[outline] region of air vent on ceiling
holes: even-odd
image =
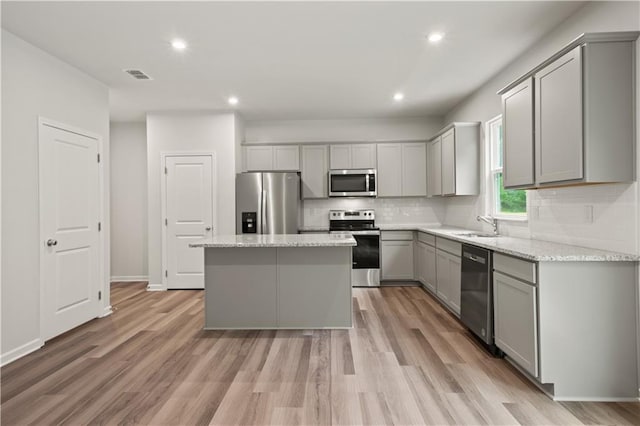
[[[143,72],[144,71],[133,69],[126,69],[124,71],[136,79],[141,80],[151,80],[152,78]]]

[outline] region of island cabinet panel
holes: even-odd
[[[205,253],[205,275],[206,279],[205,292],[205,325],[215,324],[215,328],[272,328],[277,326],[277,302],[276,295],[277,283],[276,250],[269,248],[247,248],[240,251],[236,249],[214,248],[206,248]],[[212,282],[216,288],[211,288]]]
[[[337,238],[336,245],[324,246],[288,246],[286,241],[282,246],[256,247],[231,246],[205,248],[205,329],[280,329],[348,328],[352,326],[351,268],[352,260],[352,245],[342,245]],[[327,240],[319,237],[320,243]]]
[[[282,328],[311,328],[320,326],[332,328],[351,327],[351,271],[350,264],[344,261],[351,256],[351,247],[324,247],[320,248],[278,248],[278,277],[279,281],[278,296],[278,326]],[[335,283],[344,283],[336,286]]]

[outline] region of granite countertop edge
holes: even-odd
[[[427,233],[459,242],[465,243],[484,248],[500,253],[532,261],[601,262],[635,262],[640,261],[640,255],[603,250],[539,240],[502,236],[496,238],[490,237],[465,237],[455,234],[479,231],[447,226],[434,226],[430,224],[379,224],[381,231],[415,231]]]
[[[352,247],[357,245],[356,241],[352,236],[340,235],[332,235],[328,234],[324,235],[283,234],[281,235],[228,235],[218,236],[188,244],[193,248],[260,248],[281,247],[285,248],[306,247]]]

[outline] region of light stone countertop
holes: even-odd
[[[430,224],[378,224],[381,230],[399,230],[419,231],[488,249],[497,252],[533,261],[640,261],[640,256],[632,254],[622,253],[563,244],[538,240],[502,236],[494,237],[466,237],[457,234],[469,233],[478,231],[446,226],[434,226]],[[485,234],[483,231],[478,233]]]
[[[355,240],[351,235],[325,234],[281,234],[279,235],[247,234],[241,235],[226,235],[216,236],[189,244],[190,247],[218,248],[257,248],[280,247],[350,247],[358,245]]]

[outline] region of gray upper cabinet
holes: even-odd
[[[427,168],[426,143],[406,143],[402,145],[402,196],[427,196]]]
[[[442,179],[441,172],[442,168],[441,147],[441,137],[437,137],[428,144],[427,154],[428,154],[428,195],[429,197],[442,195]]]
[[[298,145],[257,145],[253,146],[244,146],[245,164],[245,171],[298,171],[300,167],[299,149]]]
[[[503,138],[509,140],[509,144],[503,144],[503,181],[505,188],[514,188],[529,187],[535,183],[534,168],[533,98],[533,77],[530,77],[506,93],[502,97],[503,127]]]
[[[402,196],[402,148],[401,144],[392,143],[386,144],[378,144],[377,181],[377,193],[379,197],[385,197]]]
[[[415,196],[427,196],[427,156],[425,143],[417,143],[390,143],[378,144],[377,167],[378,197]]]
[[[340,144],[338,145],[330,145],[330,169],[372,169],[376,167],[376,144]]]
[[[568,53],[535,74],[535,92],[536,96],[535,125],[536,179],[539,184],[583,179],[582,89],[581,80],[581,53],[582,47],[578,46]]]
[[[512,188],[528,188],[595,183],[634,181],[634,66],[635,42],[640,32],[617,32],[613,33],[585,33],[529,72],[501,90],[503,110],[504,146],[504,172],[505,186]],[[535,179],[531,180],[530,165],[535,165]],[[534,97],[530,102],[532,84]],[[534,152],[534,162],[529,155]],[[533,114],[529,114],[529,108],[533,108]]]
[[[479,191],[479,149],[480,123],[476,122],[463,123],[455,122],[446,127],[434,138],[429,142],[428,157],[429,169],[428,196],[444,195],[448,196],[461,195],[477,195]]]
[[[451,129],[443,134],[441,138],[441,173],[442,195],[456,195],[456,175],[455,146],[455,130]]]
[[[301,147],[301,157],[302,165],[301,169],[302,195],[302,199],[323,198],[328,198],[328,172],[329,168],[328,145],[308,145]]]

